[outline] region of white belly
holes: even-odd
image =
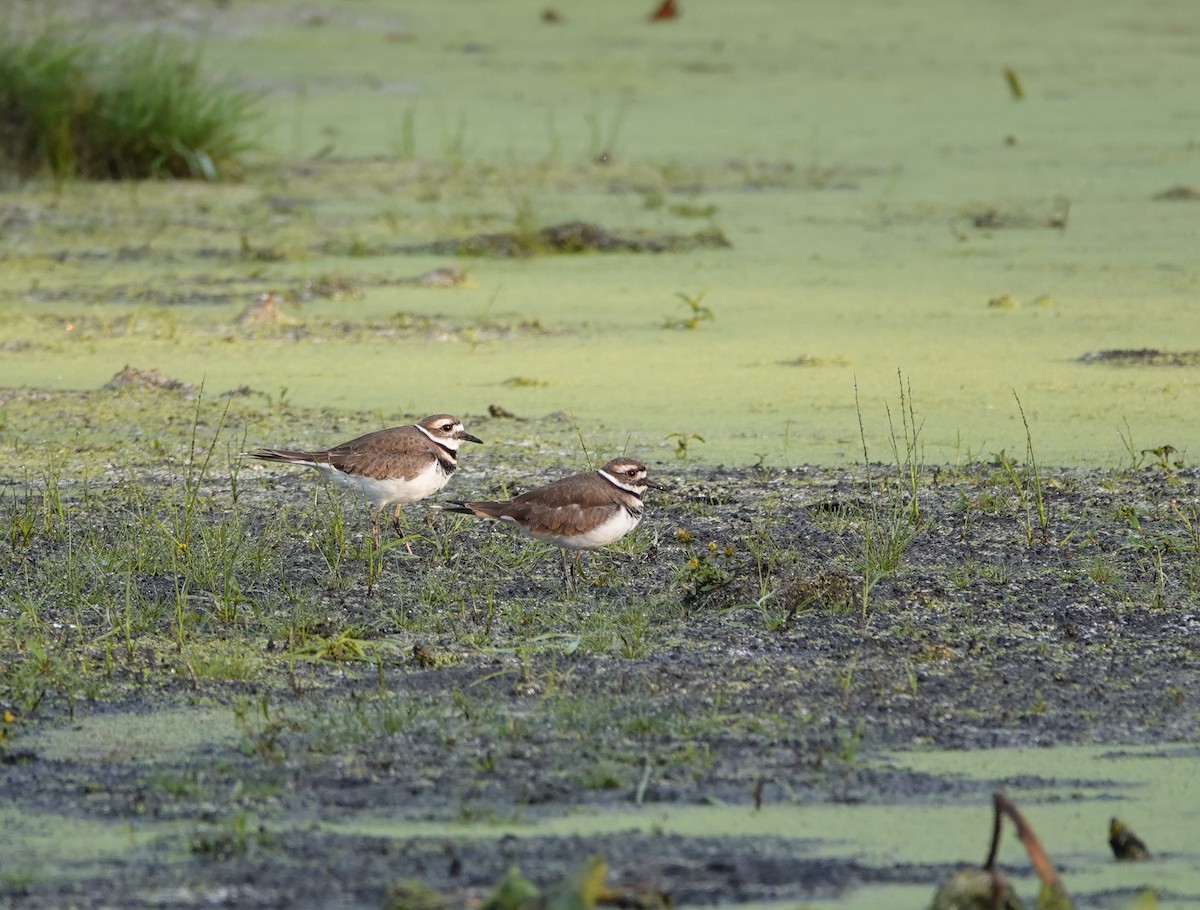
[[[398,505],[425,499],[445,487],[450,475],[443,471],[438,463],[433,462],[423,471],[411,479],[396,478],[378,479],[360,475],[349,475],[325,465],[316,466],[338,485],[351,490],[369,501],[376,509],[381,510],[390,505]]]
[[[636,527],[642,517],[622,508],[604,523],[585,533],[576,535],[530,534],[538,539],[569,550],[595,549],[606,545],[620,538]]]

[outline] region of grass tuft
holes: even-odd
[[[874,475],[867,446],[865,429],[856,382],[855,397],[867,490],[867,495],[861,518],[861,548],[854,562],[856,571],[862,576],[861,605],[862,622],[867,622],[871,591],[879,581],[898,572],[904,554],[923,528],[918,500],[921,450],[920,437],[921,424],[917,422],[913,407],[911,388],[898,373],[900,388],[900,412],[902,419],[903,444],[897,437],[895,425],[889,407],[888,416],[896,474],[894,480]]]
[[[154,33],[129,41],[105,40],[60,26],[50,26],[33,35],[10,30],[0,34],[0,167],[28,176],[49,172],[54,178],[131,179],[172,177],[213,180],[236,174],[251,145],[245,134],[258,115],[258,98],[227,80],[210,81],[201,76],[198,52],[176,39]]]

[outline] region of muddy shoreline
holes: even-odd
[[[900,770],[887,760],[891,750],[1189,743],[1200,733],[1192,695],[1200,682],[1196,471],[1160,467],[1121,472],[1039,470],[1043,520],[1033,501],[1031,467],[1014,476],[995,463],[919,470],[915,511],[897,467],[718,470],[676,461],[652,466],[674,492],[651,502],[647,520],[625,545],[592,560],[587,588],[565,596],[556,555],[466,521],[448,528],[417,518],[417,560],[389,551],[368,596],[368,560],[348,556],[335,579],[313,540],[329,517],[306,474],[241,474],[236,512],[246,535],[269,535],[273,522],[290,526],[274,540],[286,577],[245,573],[239,581],[244,600],[220,620],[213,592],[190,592],[187,642],[172,647],[169,611],[123,642],[103,632],[83,642],[70,629],[95,617],[77,610],[38,617],[45,637],[90,670],[71,684],[44,678],[36,703],[19,701],[34,657],[26,638],[9,634],[5,697],[18,714],[0,745],[8,802],[14,811],[93,821],[140,820],[175,824],[102,868],[87,860],[39,871],[5,864],[0,889],[4,907],[133,906],[379,907],[390,882],[415,877],[465,903],[484,893],[514,861],[536,883],[558,881],[596,852],[608,857],[611,880],[647,882],[684,905],[830,897],[871,882],[936,883],[964,857],[947,856],[945,866],[880,867],[816,858],[819,839],[629,834],[489,836],[488,828],[581,812],[712,804],[746,807],[987,801],[994,786],[1031,784],[1027,779],[980,781]],[[194,732],[150,756],[104,741],[74,754],[45,749],[43,734],[191,709],[226,718],[208,739]],[[117,488],[92,484],[89,503],[66,506],[68,537],[127,519]],[[471,836],[366,836],[335,828],[364,820],[477,825]],[[158,574],[130,572],[127,580],[146,609],[173,599],[179,588]],[[216,472],[197,520],[228,521],[230,478]],[[35,534],[16,562],[33,576],[60,544]],[[891,569],[870,562],[864,542],[906,535]],[[271,586],[286,588],[304,622],[261,607]],[[216,672],[214,655],[250,654],[250,670]],[[144,492],[170,481],[170,471],[129,476]],[[365,517],[349,503],[335,504],[361,541]],[[876,572],[863,609],[863,573]],[[10,630],[22,621],[6,606]]]

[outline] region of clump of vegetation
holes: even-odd
[[[665,327],[671,328],[695,329],[703,323],[714,320],[715,316],[711,308],[704,306],[702,302],[708,291],[704,290],[694,295],[690,295],[678,291],[676,295],[689,310],[688,316],[681,318],[668,318],[665,323]]]
[[[259,113],[257,97],[226,80],[207,81],[200,73],[198,53],[180,41],[156,33],[128,41],[102,39],[55,25],[33,34],[10,30],[0,33],[0,167],[26,176],[47,172],[57,178],[129,179],[163,177],[215,179],[235,173],[251,144],[245,133]]]
[[[689,453],[689,446],[692,441],[705,442],[704,438],[698,434],[694,433],[672,432],[667,434],[665,438],[669,440],[674,439],[676,444],[675,455],[676,459],[683,460],[687,460]]]
[[[877,477],[873,474],[856,386],[855,393],[868,497],[856,516],[851,516],[860,527],[860,549],[853,561],[862,579],[861,606],[863,622],[867,620],[871,589],[881,580],[898,572],[903,556],[924,527],[919,504],[921,455],[920,427],[913,408],[911,387],[899,372],[901,432],[898,436],[889,407],[888,416],[895,471],[895,478]]]
[[[428,243],[380,246],[357,251],[355,255],[424,254],[510,258],[521,258],[539,255],[571,255],[587,253],[637,252],[660,253],[731,247],[730,242],[719,229],[712,227],[690,234],[654,234],[638,233],[618,234],[592,222],[570,221],[538,228],[527,205],[517,211],[516,230],[480,233],[460,238],[441,239]],[[340,241],[325,245],[324,252],[339,255],[344,248]]]

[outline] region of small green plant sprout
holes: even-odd
[[[720,546],[716,541],[709,541],[706,547],[697,547],[694,536],[686,529],[680,528],[675,531],[675,539],[684,545],[687,560],[679,570],[678,581],[681,586],[699,593],[705,593],[730,584],[736,578],[736,549],[731,545]]]
[[[698,434],[692,433],[673,432],[666,435],[666,439],[675,439],[676,445],[675,454],[675,458],[679,460],[687,460],[689,453],[689,446],[692,441],[705,442],[704,438]]]
[[[903,447],[898,439],[891,409],[885,404],[888,419],[891,446],[896,466],[898,483],[905,490],[908,497],[912,523],[919,526],[921,519],[918,495],[920,486],[921,450],[919,441],[923,423],[918,421],[914,411],[911,381],[897,371],[899,386]]]
[[[410,104],[405,110],[402,116],[397,135],[393,142],[392,152],[398,159],[412,161],[416,156],[416,110],[415,105]]]
[[[1133,439],[1133,432],[1129,425],[1128,420],[1123,418],[1124,430],[1117,430],[1125,449],[1130,459],[1130,470],[1134,472],[1138,471],[1141,467],[1143,463],[1145,454],[1147,450],[1142,450],[1140,455]]]
[[[1174,457],[1179,455],[1175,447],[1169,444],[1166,444],[1149,449],[1143,449],[1141,454],[1154,456],[1154,464],[1167,478],[1173,478],[1176,472],[1184,468],[1185,463],[1182,457]]]
[[[1005,476],[1011,484],[1025,513],[1024,527],[1027,546],[1031,546],[1036,542],[1046,542],[1049,538],[1050,518],[1046,498],[1045,483],[1034,454],[1031,430],[1019,396],[1014,389],[1014,396],[1025,432],[1028,467],[1020,470],[1002,450],[996,458]]]
[[[693,295],[689,295],[683,292],[677,292],[677,296],[689,310],[688,315],[682,318],[672,318],[668,317],[665,321],[665,327],[694,330],[702,323],[715,320],[715,316],[711,308],[704,306],[702,302],[707,293],[707,289]]]
[[[590,133],[589,157],[598,164],[607,164],[611,162],[632,97],[629,92],[623,94],[615,110],[606,117],[601,113],[597,98],[593,98],[593,110],[587,113],[584,118]]]

